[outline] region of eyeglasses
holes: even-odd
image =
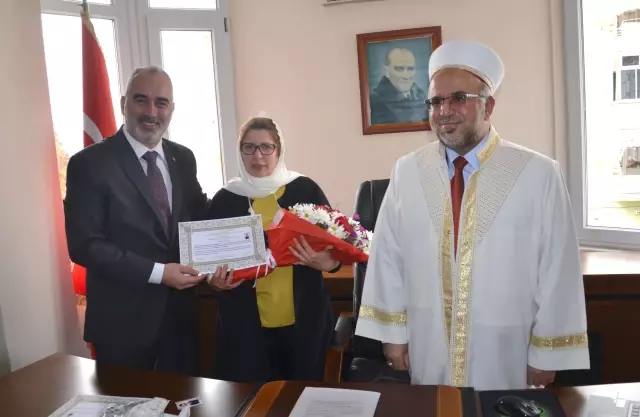
[[[257,145],[252,143],[245,143],[241,145],[241,152],[246,155],[253,155],[259,148],[261,155],[269,155],[273,154],[276,149],[278,145],[265,143]]]
[[[462,106],[466,104],[469,99],[477,98],[484,99],[488,97],[480,94],[469,93],[463,92],[454,92],[451,96],[447,97],[440,97],[436,96],[426,100],[425,102],[429,110],[433,110],[441,108],[446,100],[449,100],[451,106]]]

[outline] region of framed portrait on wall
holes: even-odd
[[[364,135],[430,130],[426,102],[429,83],[428,66],[431,53],[442,43],[440,26],[357,34],[357,40],[360,91],[361,99],[362,128]]]

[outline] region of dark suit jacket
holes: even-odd
[[[372,124],[383,124],[417,122],[423,122],[428,120],[428,111],[425,102],[427,97],[424,91],[415,82],[409,91],[410,97],[406,98],[397,89],[386,76],[383,76],[379,83],[370,95],[371,121]]]
[[[168,236],[162,227],[158,207],[141,164],[121,129],[114,136],[81,151],[70,158],[67,170],[67,190],[65,202],[65,219],[68,248],[71,260],[87,269],[87,306],[84,339],[90,343],[114,344],[135,347],[146,347],[157,341],[165,313],[186,322],[195,329],[195,290],[175,291],[161,284],[147,283],[155,262],[164,263],[179,262],[177,222],[198,220],[206,211],[206,198],[196,178],[196,162],[193,154],[188,148],[167,140],[162,141],[172,183],[172,212]]]

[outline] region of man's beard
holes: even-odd
[[[149,118],[141,117],[136,120],[132,123],[125,123],[130,127],[129,131],[135,139],[141,143],[146,146],[151,147],[155,146],[161,139],[164,132],[158,120]],[[157,128],[152,132],[147,131],[142,128],[142,123],[146,122],[158,123]]]
[[[438,138],[444,146],[453,150],[462,155],[465,151],[473,148],[476,144],[478,135],[476,129],[472,128],[468,128],[460,132],[456,131],[451,133],[442,133],[436,132]]]
[[[463,118],[457,116],[445,117],[441,117],[437,122],[441,124],[450,123],[457,123],[456,129],[451,132],[444,132],[436,130],[437,137],[444,146],[453,150],[460,155],[463,155],[475,147],[480,141],[481,128],[478,122],[484,114],[480,114],[472,121],[468,120],[466,125]]]

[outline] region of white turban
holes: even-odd
[[[456,68],[468,71],[479,77],[488,85],[491,90],[492,94],[499,88],[504,76],[504,66],[500,58],[494,50],[481,43],[473,41],[449,41],[436,48],[431,55],[429,63],[429,81],[440,70],[448,68]]]

